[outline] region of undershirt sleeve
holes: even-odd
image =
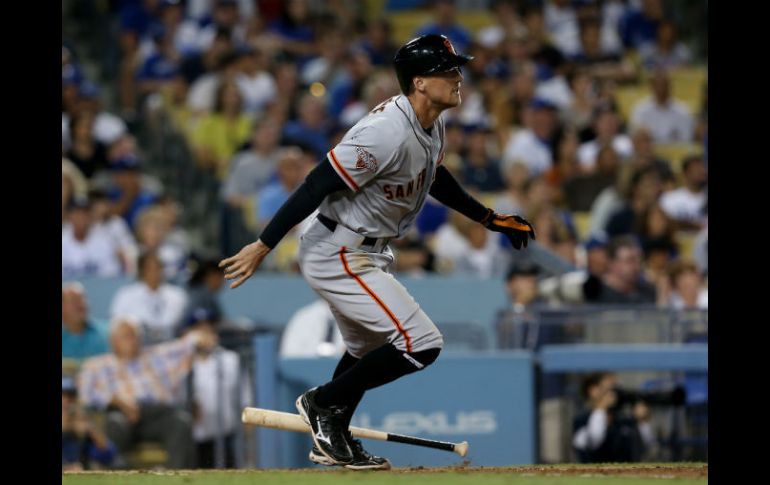
[[[459,212],[474,221],[483,223],[489,215],[491,211],[479,202],[464,189],[460,185],[445,166],[441,165],[436,170],[435,178],[429,192],[433,197],[446,206]]]

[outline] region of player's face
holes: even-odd
[[[460,89],[463,78],[459,68],[454,68],[452,70],[425,77],[426,96],[434,103],[449,108],[457,106],[461,103]]]

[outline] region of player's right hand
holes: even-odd
[[[534,229],[528,221],[517,215],[509,215],[499,214],[492,212],[488,220],[485,224],[488,229],[497,232],[503,233],[508,237],[515,249],[527,248],[528,240],[536,238]]]
[[[237,288],[251,276],[252,276],[271,249],[260,240],[245,246],[238,254],[220,261],[218,266],[223,269],[227,280],[235,280],[230,286],[231,289]]]

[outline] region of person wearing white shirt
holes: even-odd
[[[265,53],[248,46],[240,52],[240,63],[241,71],[236,78],[236,82],[243,97],[243,110],[253,116],[261,115],[267,104],[274,100],[277,94],[277,87],[273,76],[267,69],[269,62]]]
[[[606,145],[610,145],[621,159],[627,158],[633,154],[633,143],[630,137],[620,132],[620,120],[616,112],[610,108],[599,108],[594,115],[594,130],[596,134],[596,138],[580,145],[577,154],[581,168],[585,171],[592,171],[596,165],[596,160],[599,150]]]
[[[671,89],[669,75],[664,71],[658,69],[651,80],[652,95],[638,102],[633,109],[631,119],[632,129],[643,127],[647,128],[652,135],[655,143],[687,143],[692,141],[694,130],[694,118],[685,104],[671,96]]]
[[[283,358],[321,357],[338,357],[344,354],[346,349],[334,316],[326,300],[319,299],[314,302],[299,309],[292,316],[282,334],[279,355]]]
[[[707,170],[703,158],[697,154],[686,158],[683,163],[684,186],[661,194],[660,205],[664,212],[672,219],[678,222],[683,229],[700,229],[705,221],[704,207],[707,201]]]
[[[519,161],[528,167],[531,177],[536,177],[550,169],[552,165],[553,154],[549,142],[556,128],[556,108],[551,102],[536,98],[531,103],[525,116],[530,127],[520,131],[512,136],[505,147],[503,161],[501,168],[504,177],[512,165]]]
[[[62,278],[72,278],[86,276],[112,277],[119,276],[124,271],[119,257],[119,247],[117,242],[105,231],[95,227],[90,211],[91,207],[90,202],[85,199],[75,199],[70,205],[68,213],[68,223],[62,226]]]
[[[111,317],[126,316],[131,316],[140,321],[145,330],[146,343],[150,344],[170,340],[175,336],[175,332],[182,322],[187,303],[187,295],[182,288],[165,283],[162,263],[157,254],[153,252],[149,252],[140,256],[138,266],[140,281],[120,288],[113,298],[110,311]]]

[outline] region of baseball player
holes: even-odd
[[[365,392],[427,367],[437,359],[443,344],[442,334],[409,293],[387,270],[395,260],[388,241],[406,234],[429,195],[493,231],[506,233],[516,250],[527,246],[528,239],[536,237],[532,225],[517,215],[501,215],[482,205],[465,191],[442,164],[445,147],[445,125],[439,114],[460,104],[460,88],[463,77],[459,68],[474,58],[457,53],[446,36],[430,34],[409,41],[396,52],[394,64],[403,95],[395,96],[380,104],[347,132],[341,141],[312,172],[275,215],[257,241],[244,247],[239,253],[220,262],[233,289],[244,283],[288,231],[318,208],[320,212],[300,239],[299,264],[305,280],[330,306],[348,349],[336,367],[332,380],[299,396],[296,403],[299,413],[312,429],[314,445],[309,456],[313,462],[355,469],[388,469],[389,460],[369,454],[348,430],[352,415]]]

